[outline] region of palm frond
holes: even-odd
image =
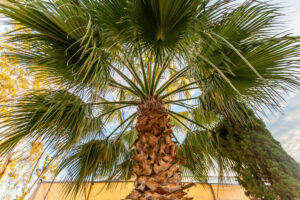
[[[132,174],[133,161],[130,159],[134,153],[134,151],[129,149],[137,137],[137,133],[132,129],[118,137],[102,140],[93,140],[87,143],[77,146],[70,150],[65,160],[62,160],[58,168],[57,175],[63,176],[63,180],[69,182],[62,189],[65,195],[71,195],[75,196],[83,192],[89,182],[102,179],[107,181],[109,187],[109,182],[116,179],[127,180],[131,178]]]
[[[94,181],[96,177],[103,177],[111,175],[112,169],[116,168],[121,160],[121,155],[126,154],[123,144],[117,142],[109,140],[93,140],[85,144],[78,146],[71,150],[65,160],[63,160],[58,168],[58,173],[65,174],[63,180],[70,182],[63,189],[68,192],[65,193],[66,196],[70,194],[75,195],[81,192],[85,187],[85,183]]]
[[[238,121],[242,121],[244,117],[239,117],[240,106],[236,104],[250,104],[255,110],[259,110],[264,106],[274,109],[278,109],[281,101],[283,100],[282,94],[294,88],[299,86],[299,80],[295,70],[299,64],[297,57],[299,54],[299,41],[295,38],[284,35],[280,35],[274,36],[272,28],[276,25],[275,18],[279,15],[276,7],[257,4],[248,2],[241,5],[231,13],[223,16],[225,18],[212,27],[207,27],[203,32],[201,41],[195,47],[193,56],[188,56],[189,62],[193,70],[192,77],[197,81],[202,93],[202,101],[207,100],[211,103],[215,104],[219,111],[226,117],[234,119]]]
[[[188,31],[190,24],[195,13],[195,8],[197,7],[198,1],[187,1],[181,0],[177,1],[173,0],[161,1],[153,1],[149,0],[145,1],[141,0],[138,0],[133,2],[131,6],[133,26],[138,34],[138,40],[142,42],[142,44],[148,48],[161,49],[167,48],[180,44],[180,41]]]
[[[15,26],[14,30],[5,34],[9,41],[17,45],[8,55],[19,60],[27,69],[36,74],[44,81],[54,80],[51,84],[64,89],[33,91],[11,101],[7,106],[12,106],[1,118],[0,137],[0,156],[4,156],[15,148],[20,142],[43,141],[50,152],[64,152],[56,175],[71,183],[65,186],[66,195],[70,194],[74,197],[85,190],[86,183],[104,177],[109,182],[115,179],[129,179],[134,162],[130,158],[134,153],[133,145],[137,135],[134,129],[136,116],[135,107],[148,97],[157,95],[163,102],[168,110],[170,120],[175,126],[174,136],[178,143],[178,152],[185,175],[192,175],[198,180],[207,181],[207,175],[212,171],[222,176],[232,170],[235,163],[220,151],[219,141],[216,137],[216,127],[226,120],[239,126],[243,123],[249,122],[249,108],[258,111],[263,107],[279,109],[284,93],[299,86],[299,38],[283,34],[277,34],[273,31],[278,25],[276,20],[280,15],[277,7],[267,4],[260,4],[254,1],[248,1],[238,6],[235,1],[211,0],[130,0],[126,1],[112,0],[28,0],[24,1],[8,0],[0,4],[0,13],[13,20],[8,22]]]
[[[10,42],[14,42],[23,43],[22,47],[16,44],[16,49],[9,56],[15,57],[28,68],[43,78],[47,78],[45,74],[49,75],[57,83],[64,84],[68,83],[72,85],[84,83],[89,86],[93,86],[99,88],[103,87],[109,75],[109,68],[107,64],[110,62],[110,54],[105,50],[101,33],[92,23],[91,16],[80,7],[68,0],[52,1],[29,1],[23,2],[10,0],[5,3],[0,3],[0,12],[6,16],[14,20],[13,24],[17,26],[16,30],[9,33],[7,36]]]
[[[26,140],[31,141],[40,140],[53,144],[50,146],[63,145],[65,149],[85,138],[96,135],[101,136],[103,126],[101,118],[93,115],[93,109],[92,105],[87,104],[77,96],[67,91],[59,90],[55,91],[43,90],[39,91],[35,91],[21,97],[7,106],[13,108],[3,115],[1,117],[1,138],[0,151],[2,156],[12,150],[21,140]]]
[[[214,173],[219,175],[220,182],[222,182],[224,176],[230,174],[230,159],[225,158],[216,150],[216,146],[211,138],[210,133],[206,131],[191,131],[193,132],[188,132],[186,137],[182,144],[179,146],[178,151],[179,156],[183,159],[182,166],[184,170],[185,175],[190,176],[197,180],[201,182],[208,182],[208,176]]]

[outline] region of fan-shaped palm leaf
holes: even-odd
[[[76,0],[24,1],[8,0],[4,3],[0,3],[0,13],[13,20],[17,29],[6,34],[7,40],[18,45],[8,56],[17,57],[28,70],[41,76],[46,81],[55,80],[51,83],[61,90],[34,91],[14,100],[8,105],[14,108],[2,117],[0,155],[4,155],[13,150],[20,140],[41,140],[49,144],[49,151],[64,152],[58,172],[74,184],[67,188],[67,194],[84,191],[86,181],[93,181],[101,176],[129,179],[134,171],[137,178],[136,189],[127,197],[134,199],[147,195],[173,199],[180,198],[184,195],[180,177],[179,165],[184,169],[184,173],[192,175],[199,180],[204,180],[210,169],[222,174],[232,168],[232,160],[220,153],[214,137],[216,126],[225,119],[242,127],[249,122],[249,108],[257,111],[266,106],[272,109],[279,109],[282,93],[299,86],[299,46],[298,39],[287,35],[275,33],[276,20],[280,15],[277,7],[267,4],[261,4],[250,1],[237,6],[234,1],[134,0],[125,1],[109,0]],[[176,145],[180,157],[185,159],[180,163],[176,156]],[[175,124],[174,133],[171,129],[169,118]]]

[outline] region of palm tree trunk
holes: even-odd
[[[136,176],[135,189],[125,199],[143,200],[141,199],[162,200],[187,200],[192,198],[183,197],[187,194],[183,190],[191,185],[183,185],[181,179],[181,170],[178,166],[179,162],[176,152],[176,143],[172,139],[172,133],[171,126],[169,122],[168,114],[162,102],[158,96],[153,96],[141,102],[138,107],[138,121],[136,127],[138,134],[138,138],[134,143],[136,155],[132,158],[136,163],[133,170]]]

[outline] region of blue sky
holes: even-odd
[[[276,139],[279,141],[289,154],[293,156],[300,163],[300,91],[296,91],[288,95],[280,113],[270,114],[268,115],[268,119],[264,119],[266,123],[268,128]],[[271,0],[272,3],[278,2],[283,6],[282,10],[286,16],[284,18],[284,23],[286,24],[286,28],[294,35],[300,35],[300,0]]]

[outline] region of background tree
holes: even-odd
[[[239,183],[248,191],[245,193],[254,199],[299,199],[300,195],[299,191],[300,187],[300,177],[299,164],[284,151],[279,142],[274,140],[262,121],[257,120],[255,126],[242,127],[236,126],[231,123],[225,122],[218,128],[217,140],[219,144],[219,150],[235,162],[232,167],[237,174]]]
[[[19,94],[26,91],[26,90],[42,88],[42,82],[41,82],[31,74],[23,68],[22,67],[17,65],[18,60],[9,59],[9,58],[5,56],[5,52],[9,51],[13,48],[12,44],[10,44],[4,41],[6,39],[2,38],[1,37],[0,44],[1,44],[0,49],[0,77],[1,81],[0,86],[0,100],[2,103],[9,99],[10,98]],[[0,108],[2,111],[8,108],[6,108],[2,106]]]
[[[252,117],[252,123],[242,124],[234,123],[227,119],[221,120],[215,124],[213,133],[207,133],[206,131],[198,132],[191,132],[185,139],[179,151],[182,157],[188,156],[194,158],[188,161],[187,166],[192,166],[193,162],[195,167],[202,164],[204,154],[212,156],[214,160],[219,162],[221,167],[224,172],[234,172],[237,176],[237,180],[246,190],[246,195],[253,199],[280,199],[284,200],[295,199],[299,199],[300,195],[299,191],[300,185],[300,181],[299,164],[290,156],[284,151],[279,142],[274,139],[261,120],[256,117],[252,111],[248,111],[248,115]],[[207,152],[203,154],[197,152]],[[194,167],[190,170],[198,169]],[[200,178],[203,173],[201,171]]]
[[[27,143],[27,148],[22,148],[26,142],[24,142],[19,144],[17,148],[5,158],[5,160],[1,161],[0,176],[0,187],[3,192],[0,196],[1,199],[13,200],[14,199],[28,199],[34,188],[37,182],[41,179],[47,180],[52,178],[55,173],[55,170],[57,166],[57,158],[54,158],[50,155],[46,154],[41,158],[42,153],[44,148],[44,144],[36,142],[29,145]]]
[[[299,64],[297,57],[299,52],[298,39],[288,35],[274,33],[280,13],[275,6],[248,1],[240,5],[235,5],[233,1],[181,0],[134,0],[126,1],[104,0],[69,0],[43,1],[27,0],[21,1],[10,0],[0,5],[0,13],[13,20],[19,28],[15,31],[7,33],[8,41],[24,45],[19,49],[17,45],[8,56],[15,58],[29,70],[49,84],[54,84],[57,88],[44,90],[33,90],[17,98],[12,99],[11,106],[15,109],[3,115],[0,150],[0,156],[5,156],[15,149],[20,141],[41,141],[46,145],[48,152],[55,154],[66,154],[65,158],[61,159],[56,174],[65,174],[64,179],[72,182],[66,189],[66,195],[84,191],[86,181],[92,181],[105,175],[109,179],[128,179],[135,176],[135,188],[126,199],[187,199],[183,190],[192,185],[184,185],[181,181],[181,174],[191,174],[198,179],[203,179],[212,168],[222,174],[226,168],[236,170],[239,177],[243,175],[235,168],[230,168],[233,157],[226,156],[218,153],[218,149],[188,148],[179,147],[179,155],[176,149],[184,135],[183,129],[190,133],[199,133],[204,130],[211,135],[215,133],[214,129],[218,121],[210,120],[228,120],[233,124],[238,124],[245,128],[249,121],[256,122],[248,114],[247,109],[258,111],[263,107],[278,109],[284,92],[299,86],[298,68]],[[190,162],[195,156],[200,160],[195,163]],[[280,196],[280,191],[272,190],[275,196]],[[245,185],[246,189],[253,194],[253,190]],[[221,155],[216,163],[215,155]],[[181,113],[177,107],[182,107]]]
[[[56,162],[53,160],[52,156],[47,153],[41,157],[41,154],[44,149],[44,144],[40,142],[33,142],[25,140],[22,140],[15,149],[0,160],[0,187],[1,191],[5,191],[0,195],[0,199],[23,199],[29,196],[35,183],[41,178],[50,179],[54,172]],[[30,90],[35,89],[50,88],[50,86],[43,83],[31,73],[17,64],[19,62],[4,55],[13,49],[13,44],[5,42],[5,38],[1,38],[0,43],[0,81],[1,79],[0,88],[0,99],[1,105],[0,109],[1,121],[6,119],[2,117],[8,112],[13,110],[13,107],[2,106],[5,104],[11,99]]]

